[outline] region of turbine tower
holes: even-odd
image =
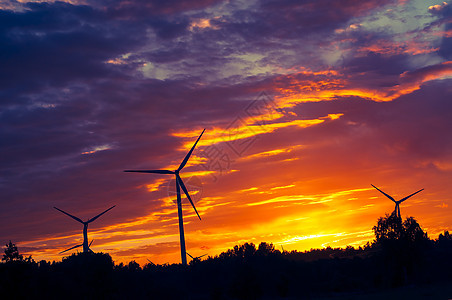
[[[181,193],[180,189],[181,187],[190,202],[199,219],[201,219],[191,198],[185,185],[182,180],[180,176],[180,172],[186,164],[198,142],[203,134],[205,130],[204,129],[178,168],[174,171],[170,170],[125,170],[124,172],[152,173],[159,174],[166,174],[175,175],[176,181],[175,179],[176,185],[177,203],[179,224],[181,255],[182,264],[187,265],[186,253],[184,233],[183,222],[182,208],[181,199]]]
[[[387,197],[395,203],[395,209],[393,213],[397,217],[400,219],[401,219],[400,206],[400,204],[409,198],[420,192],[425,189],[423,189],[419,190],[397,201],[391,196],[381,190],[372,184],[371,184],[372,186]]]
[[[60,253],[60,254],[78,247],[83,246],[83,252],[85,253],[92,252],[90,248],[89,248],[91,245],[93,241],[92,241],[88,245],[88,237],[87,232],[88,228],[88,224],[94,221],[102,215],[104,214],[115,207],[117,205],[115,205],[94,217],[90,219],[85,222],[81,220],[81,219],[66,212],[56,207],[53,207],[57,210],[63,213],[84,225],[83,231],[83,235],[84,239],[83,240],[83,244],[77,245],[61,252]]]

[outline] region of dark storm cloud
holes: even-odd
[[[436,26],[444,26],[443,36],[438,52],[443,58],[450,60],[452,59],[452,37],[449,35],[452,30],[452,8],[450,3],[444,2],[443,3],[429,7],[429,12],[438,18],[432,22],[431,27]]]
[[[151,62],[161,63],[165,63],[183,60],[184,59],[188,57],[189,52],[186,48],[186,46],[183,46],[169,50],[163,50],[165,49],[155,51],[148,54],[147,57]]]
[[[449,36],[444,36],[442,40],[440,48],[438,52],[445,58],[449,60],[452,60],[452,38],[449,34]],[[443,14],[445,21],[445,32],[451,33],[452,29],[452,9],[449,4],[443,13]]]
[[[248,10],[238,10],[229,17],[228,16],[213,24],[221,26],[231,33],[239,34],[248,42],[254,43],[258,40],[264,38],[299,39],[313,34],[330,33],[335,29],[340,27],[347,23],[351,18],[359,16],[377,7],[393,2],[389,0],[373,1],[353,1],[355,0],[337,2],[328,0],[318,1],[295,1],[291,0],[283,1],[267,1],[258,1],[256,6]]]
[[[105,9],[113,16],[125,18],[137,18],[139,19],[152,17],[161,15],[164,16],[171,16],[182,13],[206,8],[222,1],[220,0],[186,0],[182,1],[178,0],[161,1],[157,0],[136,0],[132,1],[116,0],[112,1],[98,0],[89,0],[88,3],[93,6]]]
[[[157,20],[150,22],[150,24],[154,29],[158,37],[162,38],[163,39],[171,39],[182,35],[186,33],[189,22],[190,21],[186,20],[175,22],[169,22],[163,19],[161,20]]]
[[[8,102],[13,101],[22,91],[26,92],[39,91],[46,87],[61,86],[76,81],[88,82],[99,78],[124,76],[107,65],[106,61],[134,48],[141,44],[145,28],[126,21],[109,21],[104,14],[86,6],[77,6],[58,2],[53,4],[44,3],[40,4],[27,3],[27,10],[22,12],[8,11],[0,11],[1,16],[0,35],[1,44],[0,49],[0,64],[3,70],[0,77],[1,96]]]
[[[112,1],[95,1],[88,1],[92,5],[101,9],[110,18],[120,20],[128,20],[136,22],[143,25],[152,27],[159,38],[166,39],[170,39],[181,36],[187,33],[189,22],[189,18],[184,14],[188,12],[200,10],[212,6],[222,1],[216,0],[200,0],[181,1],[177,0],[165,1],[154,0],[150,1],[143,0],[129,1],[118,0]]]
[[[351,56],[341,62],[342,66],[341,70],[346,77],[348,82],[348,85],[355,88],[371,89],[378,91],[383,92],[400,84],[400,76],[409,66],[409,61],[410,55],[406,54],[383,55],[383,54],[373,52],[369,52],[362,55],[349,55]]]
[[[301,1],[287,0],[283,1],[267,0],[263,0],[261,6],[263,11],[261,20],[268,23],[276,32],[276,36],[292,38],[300,38],[300,34],[305,35],[320,32],[331,31],[345,24],[353,17],[357,17],[369,11],[395,1],[390,0],[358,1],[354,0],[338,1],[331,0],[311,1]]]
[[[61,155],[70,151],[80,151],[84,144],[78,136],[84,133],[83,127],[77,120],[85,118],[86,108],[80,103],[77,105],[52,108],[38,108],[29,110],[17,109],[8,110],[1,114],[0,119],[3,124],[9,124],[1,128],[3,154],[1,160],[2,168],[17,168],[32,161],[49,158]]]
[[[266,64],[271,63],[278,66],[290,68],[301,64],[309,68],[317,68],[324,63],[318,55],[318,50],[331,44],[334,30],[343,27],[351,18],[359,16],[392,1],[343,1],[339,2],[331,1],[259,1],[245,8],[235,8],[230,15],[217,16],[209,21],[214,29],[200,31],[197,35],[210,47],[209,53],[218,53],[230,55],[231,53],[225,53],[228,49],[232,49],[232,53],[241,54],[248,52],[267,54],[262,62]],[[220,44],[216,45],[216,41],[225,40],[229,40],[227,45]],[[295,52],[297,56],[288,55],[288,51]]]
[[[319,48],[329,47],[334,39],[333,31],[346,25],[351,18],[360,16],[393,1],[370,1],[363,2],[349,1],[338,4],[333,1],[310,2],[306,1],[258,1],[254,3],[228,3],[224,5],[231,11],[227,14],[216,13],[215,9],[208,13],[202,13],[189,15],[181,15],[176,18],[171,15],[165,20],[170,23],[167,28],[162,19],[147,21],[161,39],[154,45],[152,50],[144,52],[142,57],[157,63],[172,63],[165,66],[175,73],[190,74],[194,76],[217,78],[226,77],[230,68],[242,67],[242,79],[250,75],[245,67],[248,64],[252,70],[255,65],[238,56],[252,53],[262,55],[261,59],[255,63],[261,67],[274,66],[285,68],[297,67],[301,64],[308,68],[319,69],[325,65],[318,53]],[[192,27],[186,22],[198,20],[197,18],[208,20],[209,26],[204,28]],[[173,37],[181,37],[176,43]]]
[[[390,76],[399,75],[405,71],[407,67],[407,55],[405,54],[384,55],[380,53],[370,51],[364,55],[355,56],[351,55],[351,58],[343,62],[344,66],[347,70],[347,72],[358,74],[360,73],[362,74],[370,72],[374,72],[381,76]]]

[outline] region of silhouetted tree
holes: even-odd
[[[240,260],[248,260],[252,257],[253,257],[256,252],[256,248],[254,244],[252,243],[245,243],[245,244],[238,246],[240,245],[235,245],[232,249],[228,249],[227,251],[220,254],[219,257],[222,260],[230,258],[234,258]]]
[[[393,214],[389,215],[378,219],[377,225],[373,227],[375,235],[375,245],[381,247],[382,253],[383,263],[382,267],[385,266],[384,277],[386,283],[392,286],[396,286],[404,284],[416,277],[420,272],[415,270],[420,270],[425,261],[427,250],[429,246],[430,242],[427,235],[422,229],[416,220],[412,217],[408,217],[404,221]]]
[[[256,252],[256,249],[254,244],[252,243],[246,243],[240,246],[234,246],[234,256],[239,258],[248,259],[252,257]]]
[[[6,244],[6,249],[5,247],[4,252],[5,253],[3,256],[2,261],[8,262],[17,261],[23,261],[23,256],[19,254],[19,252],[17,246],[11,242],[11,240],[10,239],[9,244]],[[31,255],[30,258],[31,260]]]
[[[133,272],[140,271],[141,269],[140,265],[135,261],[133,259],[130,263],[129,261],[128,268],[128,270]]]
[[[393,214],[389,215],[387,213],[385,217],[380,217],[377,222],[377,225],[373,227],[374,235],[375,233],[375,238],[377,243],[384,243],[391,240],[398,240],[403,236],[403,231],[402,220]]]
[[[283,255],[270,243],[261,242],[257,247],[251,243],[236,246],[215,257],[209,257],[187,268],[177,264],[166,264],[160,265],[146,264],[142,269],[135,261],[114,265],[109,254],[95,253],[84,253],[74,254],[58,262],[49,263],[42,261],[36,264],[20,263],[0,263],[0,290],[2,295],[12,294],[21,299],[38,298],[58,299],[64,296],[69,299],[83,298],[120,299],[307,299],[333,296],[337,293],[366,293],[382,287],[386,288],[407,283],[424,284],[438,283],[449,286],[452,275],[452,260],[450,244],[452,237],[448,232],[444,232],[425,252],[423,246],[429,239],[413,217],[392,225],[390,215],[380,219],[375,229],[378,230],[380,244],[376,242],[357,249],[350,246],[343,248],[333,248],[329,247],[301,252],[294,250]],[[10,251],[12,257],[19,258],[18,251]],[[9,243],[6,247],[14,250],[14,243]],[[450,295],[442,295],[436,298],[447,299]]]
[[[275,252],[275,248],[273,244],[271,243],[261,242],[259,245],[256,253],[259,255],[263,256],[267,256],[274,253]]]
[[[448,231],[445,231],[443,235],[443,233],[439,234],[438,241],[437,241],[439,244],[452,245],[452,235],[450,235]]]
[[[407,217],[405,221],[402,222],[402,220],[393,214],[389,215],[385,214],[387,215],[378,219],[377,225],[373,227],[373,229],[377,243],[383,244],[387,242],[394,241],[401,241],[409,243],[421,243],[429,239],[426,232],[424,232],[417,221],[412,217]]]

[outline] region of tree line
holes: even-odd
[[[373,228],[375,239],[361,247],[311,249],[307,251],[287,251],[276,249],[274,244],[263,242],[258,245],[247,243],[238,245],[218,255],[202,260],[194,258],[186,268],[180,264],[170,264],[156,265],[151,263],[141,266],[135,262],[115,264],[108,253],[84,253],[72,254],[58,262],[36,261],[30,256],[24,258],[11,240],[6,246],[0,267],[0,294],[10,293],[20,298],[48,298],[119,299],[130,298],[161,299],[214,299],[307,298],[324,297],[341,294],[356,294],[413,285],[426,285],[434,283],[450,283],[452,279],[452,237],[447,230],[432,241],[413,217],[403,220],[394,214],[381,217]]]

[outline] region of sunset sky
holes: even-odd
[[[173,175],[123,173],[128,169],[176,169],[203,129],[207,128],[182,174],[203,220],[199,220],[184,196],[183,207],[187,253],[215,255],[243,242],[271,242],[279,249],[304,251],[310,248],[360,246],[373,239],[372,229],[378,218],[394,210],[394,204],[372,187],[372,183],[398,200],[422,188],[426,189],[400,205],[402,217],[414,216],[432,239],[452,227],[452,3],[432,0],[269,0],[241,1],[193,0],[186,1],[128,0],[71,0],[66,2],[0,1],[0,243],[15,242],[22,254],[31,254],[35,260],[61,260],[60,251],[81,243],[83,225],[54,209],[54,205],[86,221],[115,204],[115,208],[89,225],[88,233],[94,252],[108,252],[116,262],[180,263],[179,234]]]

